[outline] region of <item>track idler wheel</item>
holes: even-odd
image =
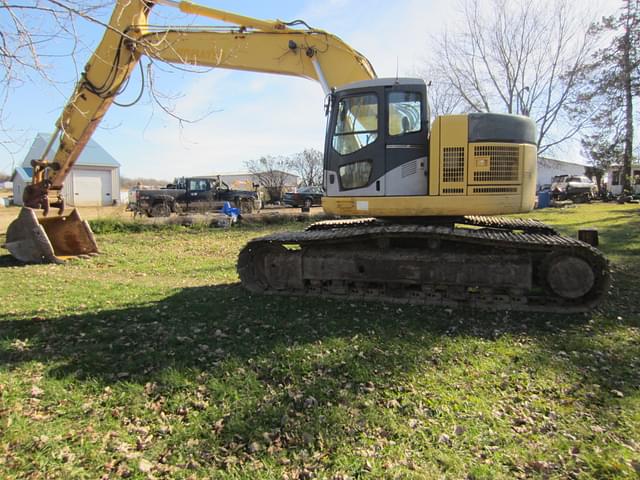
[[[591,266],[585,259],[572,255],[558,255],[552,257],[546,262],[545,273],[545,280],[551,291],[560,297],[567,300],[575,300],[583,297],[590,292],[596,283],[596,276]]]
[[[239,255],[237,269],[241,282],[245,288],[254,293],[263,293],[267,291],[290,291],[302,289],[302,274],[301,257],[298,251],[289,251],[283,246],[275,243],[264,245],[254,245],[250,243],[243,248]]]

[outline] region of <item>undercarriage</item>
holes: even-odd
[[[341,220],[315,223],[303,232],[281,233],[251,240],[241,251],[238,262],[238,271],[243,285],[254,293],[313,296],[383,301],[388,302],[508,310],[573,312],[585,311],[594,306],[608,290],[609,270],[607,260],[598,250],[583,242],[559,235],[550,227],[534,220],[499,217],[463,217],[454,226],[432,225],[390,224],[374,219]]]

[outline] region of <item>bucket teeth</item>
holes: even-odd
[[[98,254],[98,249],[93,234],[87,222],[82,220],[75,209],[69,215],[39,219],[33,209],[24,207],[20,212],[16,220],[12,222],[7,230],[5,248],[18,260],[27,263],[63,263],[66,258]]]

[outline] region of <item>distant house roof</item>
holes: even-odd
[[[12,175],[11,179],[12,183],[14,181],[16,177],[18,177],[25,182],[31,182],[32,175],[34,170],[30,167],[17,167]]]
[[[584,167],[589,166],[580,163],[567,161],[565,160],[560,160],[552,158],[546,157],[538,157],[538,163],[544,165],[550,166],[553,165],[564,165],[579,166]]]
[[[96,166],[119,167],[120,163],[95,141],[90,139],[74,165],[83,166]],[[22,164],[23,167],[31,167],[31,160],[41,158],[51,137],[51,134],[42,133],[38,133],[35,138],[33,143]],[[59,145],[59,136],[55,141],[47,157],[51,161]]]

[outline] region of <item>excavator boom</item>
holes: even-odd
[[[357,81],[368,80],[376,77],[375,71],[365,57],[349,47],[337,37],[322,31],[310,30],[297,31],[293,30],[271,32],[257,31],[230,32],[217,30],[199,29],[186,31],[175,30],[151,32],[143,36],[139,44],[143,49],[146,56],[175,64],[183,64],[293,76],[309,79],[320,83],[327,95],[333,88]]]

